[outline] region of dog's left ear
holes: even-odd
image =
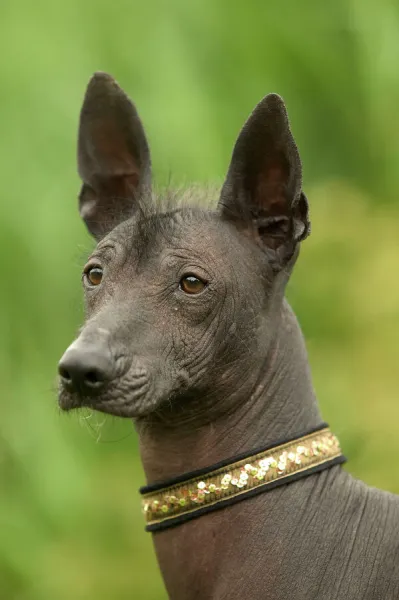
[[[249,221],[258,240],[268,248],[277,252],[280,260],[292,255],[295,246],[309,234],[308,202],[302,190],[302,168],[298,150],[290,129],[288,117],[283,100],[277,94],[269,94],[258,104],[244,126],[236,142],[227,176],[221,192],[219,205],[223,216],[244,221],[247,227]]]

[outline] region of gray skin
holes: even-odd
[[[281,97],[269,95],[260,102],[240,132],[216,211],[193,206],[195,198],[162,208],[151,190],[151,164],[147,141],[134,105],[110,76],[97,72],[89,83],[81,113],[78,149],[78,166],[83,185],[80,196],[80,213],[98,244],[84,269],[83,282],[87,317],[79,336],[60,360],[60,407],[65,410],[85,406],[134,420],[139,436],[142,459],[148,484],[204,467],[283,438],[291,438],[322,423],[314,393],[302,333],[283,293],[303,240],[309,232],[308,207],[302,188],[300,160]],[[154,535],[156,553],[168,593],[172,600],[219,599],[399,599],[399,497],[365,486],[337,466]]]

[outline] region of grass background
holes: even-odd
[[[148,534],[143,532],[137,489],[143,480],[132,423],[90,414],[67,416],[58,412],[54,390],[57,361],[74,336],[81,319],[80,270],[91,243],[77,214],[75,151],[78,114],[87,80],[95,69],[111,72],[135,100],[148,132],[158,182],[165,182],[171,172],[176,183],[223,181],[234,140],[247,115],[266,92],[276,91],[285,97],[304,164],[305,188],[311,203],[313,234],[306,242],[288,293],[307,338],[314,379],[324,416],[337,433],[350,460],[347,469],[370,484],[399,493],[398,384],[399,284],[398,280],[399,100],[399,5],[393,0],[337,0],[333,3],[286,1],[282,2],[214,0],[150,0],[146,2],[90,0],[49,1],[3,0],[0,7],[0,148],[1,172],[0,233],[0,532],[0,597],[9,600],[114,600],[166,598]]]

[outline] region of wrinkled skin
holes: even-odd
[[[173,207],[152,192],[150,152],[141,121],[133,104],[110,76],[98,72],[90,81],[81,113],[78,149],[78,167],[83,183],[79,199],[81,217],[98,243],[83,272],[86,319],[79,336],[60,359],[60,406],[66,410],[83,406],[134,419],[138,431],[142,459],[148,483],[168,479],[284,438],[291,438],[322,423],[313,389],[303,338],[295,318],[283,295],[302,242],[310,231],[307,200],[302,190],[301,164],[282,99],[270,94],[258,104],[239,135],[216,209],[201,208],[190,191]],[[167,590],[172,600],[221,599],[392,599],[399,598],[399,498],[367,487],[336,467],[153,535],[155,547]]]
[[[162,218],[164,231],[143,242],[143,248],[137,249],[138,227],[134,218],[118,227],[101,241],[88,261],[88,265],[100,265],[104,271],[102,283],[98,286],[84,285],[88,321],[81,335],[82,343],[94,336],[98,343],[109,344],[115,363],[115,373],[111,384],[94,400],[96,408],[126,417],[143,417],[155,411],[169,410],[171,402],[179,412],[188,404],[191,411],[223,411],[231,408],[218,401],[227,377],[233,389],[238,386],[243,374],[234,367],[239,359],[247,371],[251,369],[254,354],[261,361],[267,352],[267,345],[258,349],[257,332],[262,329],[268,332],[267,319],[268,311],[273,300],[273,289],[264,294],[272,275],[266,262],[263,273],[253,274],[252,265],[260,250],[238,235],[233,227],[213,212],[205,216],[199,211],[188,208]],[[180,289],[179,282],[185,273],[192,273],[208,283],[201,293],[189,295]],[[68,402],[81,403],[81,399],[63,390],[60,401],[68,407]],[[231,258],[238,255],[244,277],[236,278],[237,262]],[[201,407],[193,407],[196,397],[201,397]],[[85,400],[90,406],[94,399],[89,397]],[[213,398],[215,406],[210,405]]]

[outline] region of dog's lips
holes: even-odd
[[[117,416],[133,418],[144,416],[156,408],[157,402],[150,393],[150,386],[147,380],[137,387],[137,385],[130,389],[130,393],[126,393],[126,390],[120,390],[118,394],[118,388],[113,388],[102,394],[94,396],[80,396],[78,393],[70,391],[60,384],[58,399],[60,409],[66,412],[86,407],[101,412]]]
[[[66,412],[76,408],[81,408],[82,404],[79,398],[76,394],[71,393],[61,386],[60,387],[58,395],[58,400],[59,406],[62,410]]]

